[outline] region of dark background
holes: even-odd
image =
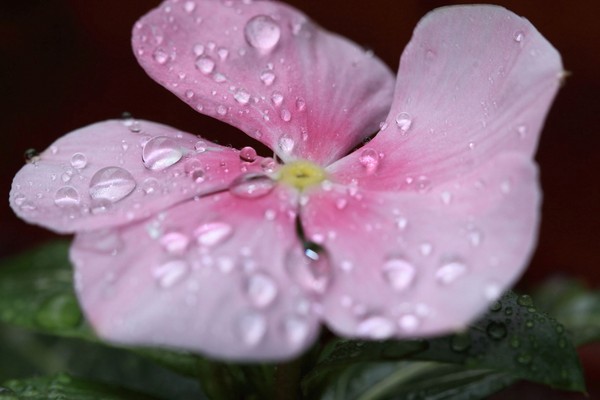
[[[0,210],[0,256],[10,255],[55,236],[46,230],[25,224],[14,216],[8,205],[8,194],[12,178],[23,163],[23,152],[29,148],[44,149],[61,135],[96,121],[119,117],[126,110],[135,116],[163,123],[238,147],[244,144],[245,137],[235,129],[198,114],[148,77],[137,64],[130,48],[129,38],[132,25],[143,14],[159,4],[157,0],[29,0],[23,2],[1,1],[0,8],[0,198],[6,199]],[[543,217],[539,245],[529,269],[519,285],[525,290],[539,281],[558,274],[581,279],[596,289],[600,281],[600,182],[599,129],[600,119],[600,1],[536,0],[508,0],[496,2],[529,19],[562,54],[565,68],[572,73],[559,94],[546,124],[537,156],[544,192]],[[426,12],[438,6],[461,3],[457,1],[411,0],[290,0],[289,3],[301,9],[327,29],[343,34],[363,46],[371,49],[393,69],[397,69],[399,57],[417,22]],[[600,393],[600,346],[589,346],[582,351],[592,398]],[[502,398],[550,398],[548,392],[535,387],[519,386],[519,392],[506,393]],[[557,398],[583,398],[583,396],[562,396]]]

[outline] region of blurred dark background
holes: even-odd
[[[12,178],[23,163],[23,152],[29,148],[44,149],[61,135],[92,122],[119,117],[125,110],[137,117],[153,120],[238,147],[244,144],[244,136],[235,129],[198,114],[148,77],[137,64],[130,49],[129,38],[132,25],[141,15],[159,4],[158,0],[29,0],[25,2],[5,1],[0,2],[0,165],[0,197],[5,199],[4,206],[0,206],[0,257],[15,253],[55,236],[46,230],[25,224],[14,216],[8,205],[8,194]],[[530,0],[505,0],[496,2],[529,19],[562,54],[565,68],[572,73],[559,94],[546,124],[537,156],[540,165],[544,196],[543,217],[539,245],[530,268],[518,286],[524,290],[549,276],[561,275],[582,279],[592,288],[600,284],[600,185],[597,179],[600,172],[600,156],[596,153],[600,148],[600,22],[600,1],[596,0]],[[327,29],[343,34],[363,46],[372,50],[394,70],[416,23],[428,11],[439,6],[469,2],[426,0],[288,0],[291,4],[301,9]],[[581,351],[587,370],[592,399],[600,386],[600,346],[589,346]],[[551,398],[547,392],[542,391],[512,398]],[[522,392],[538,389],[521,387]]]

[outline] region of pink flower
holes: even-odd
[[[148,74],[198,111],[232,124],[271,148],[283,163],[258,156],[250,146],[240,151],[214,144],[161,124],[130,119],[97,123],[65,135],[16,175],[9,200],[16,213],[24,219],[62,233],[76,233],[71,251],[77,292],[87,318],[101,337],[117,343],[165,346],[201,352],[216,357],[243,360],[285,359],[296,355],[314,341],[321,320],[341,336],[381,339],[437,335],[463,328],[518,278],[534,248],[539,217],[540,192],[533,157],[542,125],[563,71],[559,54],[527,21],[498,6],[445,7],[428,14],[418,25],[401,59],[397,82],[383,63],[348,40],[325,31],[288,5],[263,1],[169,0],[142,18],[133,29],[133,49]],[[375,131],[374,139],[353,150]]]

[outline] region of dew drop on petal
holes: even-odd
[[[250,162],[254,162],[257,157],[257,153],[256,151],[253,147],[247,146],[240,150],[239,156],[242,161]]]
[[[257,313],[249,312],[242,315],[237,322],[237,330],[239,337],[245,345],[254,346],[259,344],[264,337],[267,331],[267,325],[266,318],[262,315]]]
[[[249,92],[243,89],[238,89],[234,95],[234,99],[240,104],[245,105],[249,104],[250,96]]]
[[[257,198],[265,196],[271,192],[275,187],[277,183],[269,177],[261,174],[249,173],[236,178],[232,183],[229,189],[230,193],[241,198]]]
[[[420,324],[420,320],[419,319],[416,315],[412,314],[405,314],[398,319],[398,324],[401,330],[405,332],[411,333],[416,331]]]
[[[168,60],[169,56],[165,50],[161,48],[157,48],[153,53],[153,57],[154,61],[161,65],[165,64]]]
[[[369,316],[361,321],[359,324],[358,323],[356,334],[362,337],[367,337],[371,339],[381,340],[389,338],[394,335],[396,329],[394,323],[390,320],[384,317],[380,316]]]
[[[195,67],[202,73],[206,75],[207,75],[213,72],[215,68],[215,64],[214,60],[210,57],[208,56],[202,55],[198,57],[197,57],[195,61]]]
[[[289,110],[285,109],[283,109],[280,114],[280,118],[285,122],[289,122],[291,119],[291,113]]]
[[[513,40],[518,43],[520,43],[523,41],[524,37],[524,32],[522,31],[516,31],[513,35]]]
[[[275,282],[271,277],[264,273],[259,272],[252,275],[247,279],[245,288],[247,296],[252,304],[257,307],[262,308],[272,304],[277,295],[278,290]]]
[[[294,139],[287,135],[284,135],[279,138],[278,142],[278,146],[281,151],[286,154],[291,154],[295,146],[295,144]]]
[[[268,173],[269,173],[273,172],[277,164],[275,160],[274,159],[270,157],[265,157],[261,162],[261,166],[262,170]]]
[[[54,202],[57,206],[62,207],[70,207],[79,205],[80,201],[80,196],[77,190],[70,186],[65,186],[58,189],[55,194],[54,198]],[[16,199],[15,201],[18,205]]]
[[[173,231],[166,234],[161,237],[159,241],[162,246],[168,253],[175,254],[181,254],[185,252],[189,244],[189,238],[184,234],[180,232]]]
[[[326,252],[318,246],[310,243],[304,250],[299,246],[295,246],[290,249],[286,258],[285,265],[288,275],[299,285],[304,289],[310,292],[318,294],[322,294],[330,287],[333,277],[333,273],[331,263]]]
[[[309,333],[309,325],[308,321],[304,318],[299,316],[292,316],[286,317],[283,321],[283,328],[285,336],[288,341],[291,345],[299,345],[305,341]]]
[[[195,1],[189,0],[184,2],[183,7],[186,13],[191,13],[195,10],[196,6],[196,5]]]
[[[82,169],[86,167],[87,163],[87,158],[84,154],[80,153],[76,153],[72,155],[70,162],[71,166],[77,169]]]
[[[435,276],[436,280],[440,283],[445,285],[453,282],[460,277],[467,273],[467,266],[463,263],[457,260],[443,263],[441,267],[436,271]]]
[[[379,156],[376,150],[369,148],[362,151],[359,157],[359,162],[365,169],[367,173],[371,173],[375,172],[379,164]]]
[[[279,106],[283,103],[284,97],[282,93],[278,91],[276,91],[272,93],[271,99],[272,103],[276,106]]]
[[[414,280],[416,273],[415,267],[407,261],[401,258],[392,258],[383,263],[383,276],[385,280],[394,290],[401,291],[408,289]]]
[[[305,100],[301,97],[300,97],[296,99],[296,109],[299,111],[304,111],[306,108],[306,104]]]
[[[249,20],[245,27],[244,31],[246,40],[251,46],[259,50],[268,51],[274,48],[280,40],[281,30],[277,22],[271,17],[264,15],[258,15]]]
[[[260,79],[263,83],[264,85],[268,86],[272,85],[275,79],[275,75],[273,71],[269,70],[264,70],[260,75]]]
[[[411,127],[412,124],[412,120],[411,115],[405,112],[401,112],[396,116],[395,121],[397,126],[402,133],[406,133]]]
[[[194,230],[194,236],[199,245],[209,247],[213,247],[224,242],[232,236],[233,232],[233,227],[227,223],[219,222],[209,222],[201,225]]]
[[[159,136],[151,139],[143,146],[142,157],[145,167],[152,170],[161,170],[170,167],[179,161],[182,157],[183,153],[176,141],[168,137],[163,136]]]
[[[165,288],[169,288],[173,286],[179,282],[184,278],[187,273],[189,269],[187,261],[182,260],[171,260],[164,263],[153,269],[152,274],[155,279],[160,287]]]
[[[205,141],[197,141],[194,146],[194,150],[195,149],[197,153],[202,153],[206,151],[207,149],[207,145]]]
[[[89,193],[93,200],[106,201],[113,203],[121,200],[129,195],[136,188],[136,182],[132,175],[126,170],[122,168],[112,166],[114,167],[106,167],[96,172],[91,178],[89,186]]]

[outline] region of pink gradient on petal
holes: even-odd
[[[75,266],[77,291],[87,317],[101,337],[112,342],[127,344],[163,346],[201,352],[219,358],[242,360],[279,360],[293,357],[312,343],[318,331],[318,323],[309,297],[287,275],[285,265],[290,249],[302,246],[295,235],[296,201],[293,191],[281,188],[261,197],[250,199],[236,197],[226,192],[183,203],[144,221],[111,230],[78,234],[71,251],[71,258]]]
[[[23,167],[14,178],[10,195],[10,203],[15,213],[28,222],[38,224],[59,232],[87,231],[127,223],[146,218],[164,209],[190,198],[225,189],[244,172],[260,172],[261,157],[251,163],[241,160],[237,150],[217,145],[171,127],[147,121],[137,120],[122,121],[114,120],[98,123],[79,129],[60,138],[39,155],[39,159]]]
[[[332,286],[323,299],[324,319],[333,330],[343,336],[380,338],[393,337],[420,337],[448,333],[464,328],[520,276],[528,261],[535,243],[539,216],[540,194],[535,166],[523,155],[515,153],[499,156],[464,177],[433,188],[427,193],[376,192],[358,189],[350,192],[340,185],[328,192],[319,191],[313,194],[302,212],[302,219],[307,236],[324,238],[322,245],[328,252],[335,273]]]
[[[298,11],[284,4],[264,1],[223,3],[217,0],[198,0],[190,2],[166,1],[139,21],[133,31],[133,49],[140,63],[149,75],[199,112],[227,122],[270,147],[285,161],[301,158],[325,165],[341,157],[367,136],[375,132],[388,111],[392,100],[393,76],[383,63],[348,40],[323,30]]]
[[[509,151],[515,151],[531,157],[535,151],[543,122],[558,89],[563,71],[560,55],[533,26],[530,22],[501,7],[472,5],[440,8],[428,14],[419,23],[401,58],[393,104],[386,121],[386,127],[367,145],[329,167],[346,183],[356,178],[366,188],[392,190],[418,190],[418,179],[423,176],[434,185],[473,171],[496,154]],[[379,164],[376,170],[369,170],[359,161],[365,149],[379,154]]]

